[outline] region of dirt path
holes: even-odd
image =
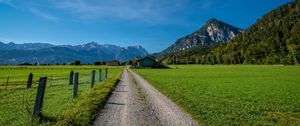
[[[186,114],[170,100],[154,88],[146,81],[137,74],[131,71],[132,70],[125,69],[120,82],[106,104],[104,109],[102,110],[94,123],[95,126],[143,126],[147,125],[152,126],[156,126],[160,125],[167,126],[193,126],[198,125],[191,118],[188,114]]]

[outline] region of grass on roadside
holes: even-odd
[[[99,107],[103,106],[107,99],[110,93],[111,93],[118,81],[118,76],[116,76],[104,82],[104,84],[96,86],[96,87],[85,92],[81,98],[77,99],[76,103],[70,106],[70,109],[66,110],[63,115],[61,119],[55,124],[59,126],[73,125],[80,126],[84,126],[89,125],[90,121],[95,118],[96,112],[98,111]]]

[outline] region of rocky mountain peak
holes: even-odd
[[[207,30],[205,31],[209,34],[208,35],[212,41],[219,42],[217,43],[224,42],[230,40],[236,36],[236,35],[240,33],[241,29],[235,27],[224,22],[218,20],[214,18],[208,20],[201,30]]]
[[[242,30],[239,28],[235,27],[217,19],[213,18],[207,21],[201,28],[190,34],[177,40],[175,43],[165,50],[164,49],[163,53],[172,53],[174,52],[186,50],[194,47],[201,46],[206,46],[213,45],[219,43],[223,43],[228,41],[240,34],[241,34]]]
[[[84,44],[84,47],[89,48],[93,49],[91,48],[97,48],[99,46],[98,43],[94,42],[90,42],[86,44]]]
[[[208,19],[206,22],[206,24],[212,24],[225,23],[215,18],[210,18],[212,19]]]
[[[15,45],[15,43],[11,41],[12,42],[6,43],[9,45]]]

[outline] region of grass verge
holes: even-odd
[[[60,126],[72,125],[81,126],[85,126],[90,124],[92,119],[93,120],[94,120],[98,110],[103,107],[110,94],[113,90],[119,80],[120,75],[112,78],[110,78],[102,84],[97,86],[90,90],[85,92],[82,97],[78,98],[76,102],[72,105],[71,104],[70,109],[69,109],[63,112],[63,116],[59,119],[55,125]]]

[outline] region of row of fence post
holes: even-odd
[[[108,69],[106,67],[105,72],[104,74],[102,70],[103,69],[99,69],[99,82],[103,81],[106,77],[107,78]],[[33,75],[31,72],[28,76],[28,78],[26,88],[30,88],[32,87],[33,79]],[[73,85],[74,81],[73,82],[74,73],[75,72],[71,71],[69,77],[69,85]],[[95,72],[96,74],[95,69],[93,72],[92,70],[91,83],[91,87],[93,88],[95,81]],[[5,87],[5,89],[7,89],[10,77],[8,75]],[[52,84],[52,73],[50,79],[50,84]]]
[[[41,77],[39,81],[39,84],[37,90],[36,98],[34,106],[34,108],[32,116],[34,119],[38,119],[42,118],[42,106],[44,98],[44,95],[46,87],[47,77]],[[75,73],[75,77],[73,71],[70,72],[69,81],[69,85],[70,85],[74,84],[73,97],[74,98],[76,98],[78,96],[79,72]],[[108,70],[106,67],[105,72],[104,74],[101,68],[99,71],[99,82],[100,82],[106,79],[108,75]],[[33,75],[31,72],[28,77],[27,88],[31,88],[32,83]],[[96,72],[97,71],[93,70],[91,76],[91,88],[93,88],[95,81],[95,76]],[[52,74],[51,77],[52,79]]]
[[[103,81],[106,77],[107,79],[108,74],[106,73],[108,73],[108,69],[106,67],[105,72],[104,74],[102,70],[103,69],[99,69],[99,82]],[[93,88],[95,81],[96,76],[96,72],[97,71],[93,70],[91,76],[91,88]],[[72,85],[74,82],[74,73],[75,72],[71,71],[69,77],[69,85]]]

